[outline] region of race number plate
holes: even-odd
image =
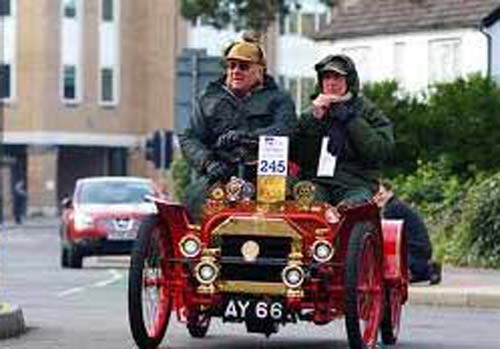
[[[259,139],[259,154],[257,174],[258,175],[257,184],[257,201],[264,203],[274,203],[284,201],[286,192],[286,182],[288,159],[288,138],[280,136],[261,136]]]
[[[259,136],[259,143],[258,176],[287,176],[288,147],[288,137],[280,136]]]
[[[285,310],[282,302],[276,301],[254,300],[246,299],[230,298],[226,304],[224,309],[223,318],[230,321],[241,321],[247,319],[257,319],[264,320],[269,319],[275,321],[281,321],[285,315]]]

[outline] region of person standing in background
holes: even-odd
[[[19,179],[14,183],[13,194],[13,212],[16,224],[22,224],[25,217],[27,199],[27,195],[26,191],[25,182],[23,179]]]
[[[407,232],[408,250],[408,258],[410,273],[410,282],[414,282],[429,281],[431,285],[441,283],[441,265],[432,260],[432,245],[425,222],[417,211],[395,196],[389,183],[380,183],[379,192],[374,196],[374,200],[381,209],[382,215],[386,219],[400,219],[404,221],[404,226]]]

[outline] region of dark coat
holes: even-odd
[[[297,119],[294,103],[289,95],[280,89],[270,76],[266,76],[263,86],[255,90],[250,94],[242,98],[236,96],[224,85],[225,77],[210,83],[206,89],[199,98],[187,129],[179,137],[180,144],[184,156],[188,161],[200,174],[204,174],[204,164],[210,160],[223,160],[214,145],[220,136],[229,130],[235,130],[242,131],[250,137],[255,138],[260,135],[278,135],[289,136],[296,125]],[[255,147],[251,150],[255,159],[257,158],[257,148]]]

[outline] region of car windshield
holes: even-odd
[[[79,203],[88,204],[119,204],[140,203],[144,201],[144,196],[147,194],[152,194],[151,186],[145,182],[93,182],[83,183],[82,185],[77,199]]]

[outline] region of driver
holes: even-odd
[[[393,146],[393,126],[389,119],[371,102],[359,93],[359,84],[358,75],[353,61],[345,55],[329,55],[315,65],[317,75],[319,92],[312,102],[312,106],[302,114],[292,141],[292,157],[300,167],[300,177],[312,181],[316,187],[316,199],[336,205],[340,203],[350,204],[369,201],[378,190],[378,182],[382,163],[390,156]],[[322,162],[329,163],[328,170],[320,171]]]
[[[254,163],[257,158],[257,143],[259,135],[274,135],[289,136],[297,121],[293,100],[287,93],[279,89],[273,78],[266,73],[266,62],[264,52],[257,38],[245,34],[242,39],[232,43],[224,52],[225,70],[222,77],[210,83],[197,101],[194,112],[186,129],[179,137],[182,153],[189,163],[197,172],[198,178],[186,191],[186,205],[192,216],[196,219],[204,200],[209,185],[218,181],[225,180],[234,175],[238,175],[238,163],[243,158],[248,165]],[[255,164],[252,171],[246,173],[245,179],[255,181]]]

